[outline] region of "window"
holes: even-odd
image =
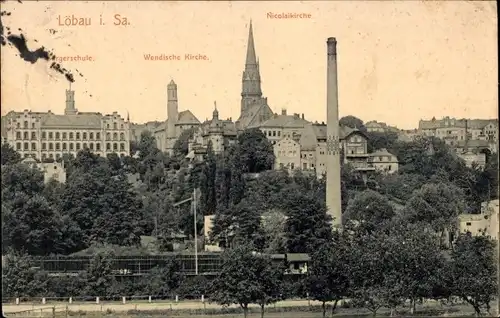
[[[22,138],[26,140],[29,139],[29,135],[28,132],[24,132],[23,135],[24,138]]]
[[[19,139],[17,140],[21,139],[21,133],[20,132],[16,132],[16,139]]]
[[[16,144],[16,150],[21,150],[21,143],[19,142],[17,143]]]
[[[37,143],[32,143],[31,145],[31,149],[32,151],[36,151],[36,147],[37,149],[36,144]]]
[[[96,133],[96,138],[97,140],[101,139],[100,134],[101,133]]]
[[[281,135],[281,131],[277,131],[277,136],[279,137]]]
[[[20,125],[19,121],[16,125],[16,126],[19,130],[20,127]]]
[[[290,163],[292,164],[290,165],[291,169],[294,169],[294,163]]]
[[[106,143],[106,149],[107,151],[111,150],[111,144],[110,143]]]
[[[383,161],[383,157],[381,156],[379,156],[379,161]]]
[[[24,149],[25,151],[29,150],[29,144],[30,143],[26,142],[24,144]]]
[[[389,172],[391,170],[392,166],[390,164],[388,167]]]
[[[87,139],[87,134],[85,131],[82,135],[82,139],[85,140]]]
[[[118,149],[118,144],[117,143],[113,143],[113,151],[117,151]]]
[[[64,132],[62,133],[62,137],[64,140],[67,139],[67,134],[68,133]]]
[[[272,134],[274,138],[276,135],[276,131],[273,131]]]
[[[113,133],[113,140],[118,140],[118,134],[117,133]]]
[[[28,121],[24,121],[24,127],[26,130],[29,126],[28,125]]]
[[[45,144],[47,143],[42,143],[42,150],[46,150],[47,145]]]
[[[57,132],[55,134],[55,139],[58,140],[60,139],[60,134],[61,133]]]
[[[52,151],[53,149],[53,143],[49,143],[49,150]]]
[[[466,222],[466,226],[471,226],[471,222]]]
[[[76,134],[76,139],[79,140],[80,138],[80,134],[78,131]]]
[[[120,140],[123,140],[121,141],[125,140],[125,136],[124,133],[120,133]]]
[[[70,132],[69,135],[69,139],[71,139],[72,141],[73,137],[73,132]]]
[[[115,129],[116,131],[117,127],[117,123],[113,123],[113,129]]]
[[[36,139],[36,134],[37,133],[33,132],[31,134],[31,139],[34,140]]]
[[[65,151],[67,150],[67,145],[68,144],[64,143],[62,145],[62,150]]]
[[[89,145],[90,150],[94,150],[94,145],[95,144],[91,143]]]
[[[53,133],[51,132],[49,132],[49,139],[53,139]]]
[[[76,151],[79,151],[80,149],[81,144],[80,143],[76,143]]]
[[[83,149],[87,149],[88,148],[86,143],[83,143]]]
[[[96,145],[96,151],[100,151],[100,145],[98,142]]]
[[[46,132],[42,132],[42,139],[46,139]]]
[[[111,134],[110,133],[106,133],[106,140],[111,140]]]
[[[307,163],[303,163],[303,168],[304,170],[307,169]]]
[[[122,123],[120,127],[122,128],[120,129],[124,129],[124,125]]]
[[[49,158],[53,158],[53,154],[51,152],[49,155]]]
[[[93,138],[93,133],[91,133],[93,132],[89,133],[89,139],[92,140]]]
[[[60,143],[55,143],[55,149],[56,151],[60,151]]]
[[[74,145],[75,144],[71,143],[69,145],[69,150],[72,151],[74,150]]]
[[[32,123],[32,129],[35,129],[35,123]]]
[[[110,127],[109,124],[106,125],[107,129],[111,128]]]
[[[120,143],[120,151],[125,151],[125,144],[124,143]]]

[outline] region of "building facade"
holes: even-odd
[[[32,167],[32,168],[36,168],[40,169],[43,173],[44,177],[44,184],[49,183],[52,179],[60,183],[66,183],[66,171],[64,167],[64,162],[39,163],[32,157],[28,157],[23,159],[22,163],[26,164]]]
[[[322,177],[326,172],[326,162],[327,158],[326,151],[326,124],[313,123],[315,124],[307,123],[304,128],[293,134],[283,135],[280,140],[275,143],[273,147],[275,156],[275,169],[301,170],[306,172],[315,173],[318,177]],[[373,153],[368,153],[368,136],[361,131],[344,126],[340,126],[340,147],[342,152],[341,161],[344,163],[348,163],[356,170],[364,174],[377,170],[384,172],[391,173],[397,171],[399,166],[397,158],[384,149]]]
[[[105,156],[112,153],[116,153],[122,157],[130,154],[130,124],[128,118],[124,119],[116,112],[106,116],[100,113],[80,112],[75,108],[74,91],[66,89],[66,107],[64,115],[58,115],[51,112],[32,112],[28,110],[21,112],[9,112],[6,116],[7,127],[5,132],[7,142],[25,158],[32,157],[41,160],[49,158],[54,159],[61,158],[64,153],[76,155],[80,150],[87,148],[94,153],[100,156]]]
[[[499,223],[499,200],[498,199],[487,202],[484,202],[481,208],[482,210],[480,214],[461,214],[459,217],[459,231],[462,233],[468,232],[475,236],[478,235],[486,235],[490,236],[494,240],[498,239]]]
[[[188,149],[188,158],[202,161],[204,156],[207,152],[209,143],[211,143],[214,154],[220,154],[229,146],[235,143],[237,139],[237,131],[235,123],[231,121],[231,118],[225,120],[219,119],[219,113],[217,109],[216,102],[214,102],[214,109],[211,120],[208,120],[201,124],[199,128],[194,132],[193,137],[189,140]]]
[[[467,140],[484,140],[492,144],[498,143],[498,120],[494,119],[489,120],[479,119],[458,119],[448,117],[438,120],[435,117],[430,120],[419,120],[419,132],[426,136],[433,136],[441,139],[451,146],[456,146],[458,143]]]

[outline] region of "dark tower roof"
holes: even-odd
[[[246,64],[249,65],[255,65],[257,64],[257,60],[255,50],[254,40],[253,35],[253,31],[252,22],[250,19],[249,33],[247,47]]]

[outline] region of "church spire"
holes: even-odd
[[[253,31],[252,21],[250,19],[249,30],[245,68],[243,73],[242,84],[242,90],[241,113],[246,112],[249,107],[262,97],[260,72],[255,50]]]
[[[249,33],[247,45],[246,65],[255,65],[257,64],[257,60],[255,50],[254,40],[253,35],[253,31],[252,22],[250,19],[249,29]]]

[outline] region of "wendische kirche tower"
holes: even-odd
[[[337,50],[336,48],[337,42],[335,38],[331,37],[327,41],[327,176],[326,199],[327,211],[332,217],[332,224],[334,228],[340,227],[342,223],[341,198],[341,183],[340,170],[341,160],[340,156],[339,125],[338,93],[337,72]]]

